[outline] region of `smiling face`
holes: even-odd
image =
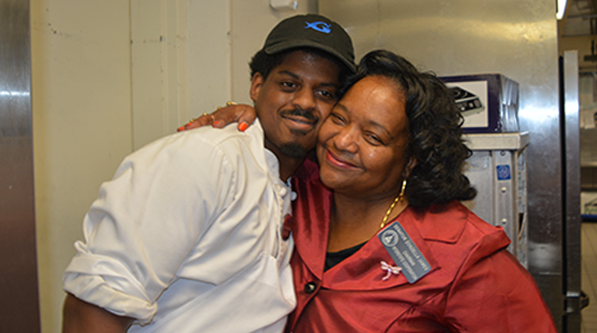
[[[319,132],[317,154],[320,165],[320,177],[323,183],[339,193],[372,199],[382,197],[395,197],[400,191],[402,181],[414,165],[414,159],[409,159],[406,155],[409,139],[408,121],[405,110],[405,98],[403,90],[399,84],[388,78],[381,76],[368,76],[355,83],[334,108]]]
[[[339,87],[339,69],[334,63],[315,54],[298,51],[294,51],[286,56],[281,64],[276,67],[271,71],[266,79],[259,73],[255,74],[252,80],[251,91],[251,97],[255,103],[256,111],[265,133],[265,146],[277,156],[281,164],[288,160],[302,160],[315,145],[319,128],[337,100],[337,91]]]

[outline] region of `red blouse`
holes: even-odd
[[[402,274],[393,274],[386,280],[387,271],[381,268],[382,261],[394,266],[394,262],[377,237],[373,237],[357,252],[324,273],[332,194],[319,180],[317,166],[311,163],[295,176],[294,186],[298,193],[292,224],[296,246],[292,261],[298,306],[288,319],[287,332],[305,333],[328,332],[509,332],[557,332],[552,317],[532,277],[506,249],[509,240],[501,228],[492,226],[455,201],[443,207],[438,207],[422,212],[407,207],[394,222],[399,222],[431,266],[431,270],[411,285]]]

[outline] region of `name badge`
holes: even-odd
[[[399,222],[394,222],[377,235],[379,239],[394,261],[397,266],[401,268],[401,271],[410,284],[414,283],[431,270],[429,263],[419,250],[410,237],[403,229]]]

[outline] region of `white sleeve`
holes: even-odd
[[[73,258],[64,275],[64,290],[87,302],[95,304],[116,314],[135,318],[142,324],[150,321],[157,311],[156,300],[169,285],[187,256],[204,232],[233,199],[235,190],[235,175],[229,159],[216,145],[196,134],[180,133],[157,141],[132,154],[123,161],[112,180],[102,184],[99,195],[84,219],[83,228],[85,242],[80,241],[75,244],[78,254]]]

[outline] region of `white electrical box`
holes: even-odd
[[[281,11],[290,10],[296,10],[298,5],[297,1],[293,0],[270,0],[270,5],[273,9]]]

